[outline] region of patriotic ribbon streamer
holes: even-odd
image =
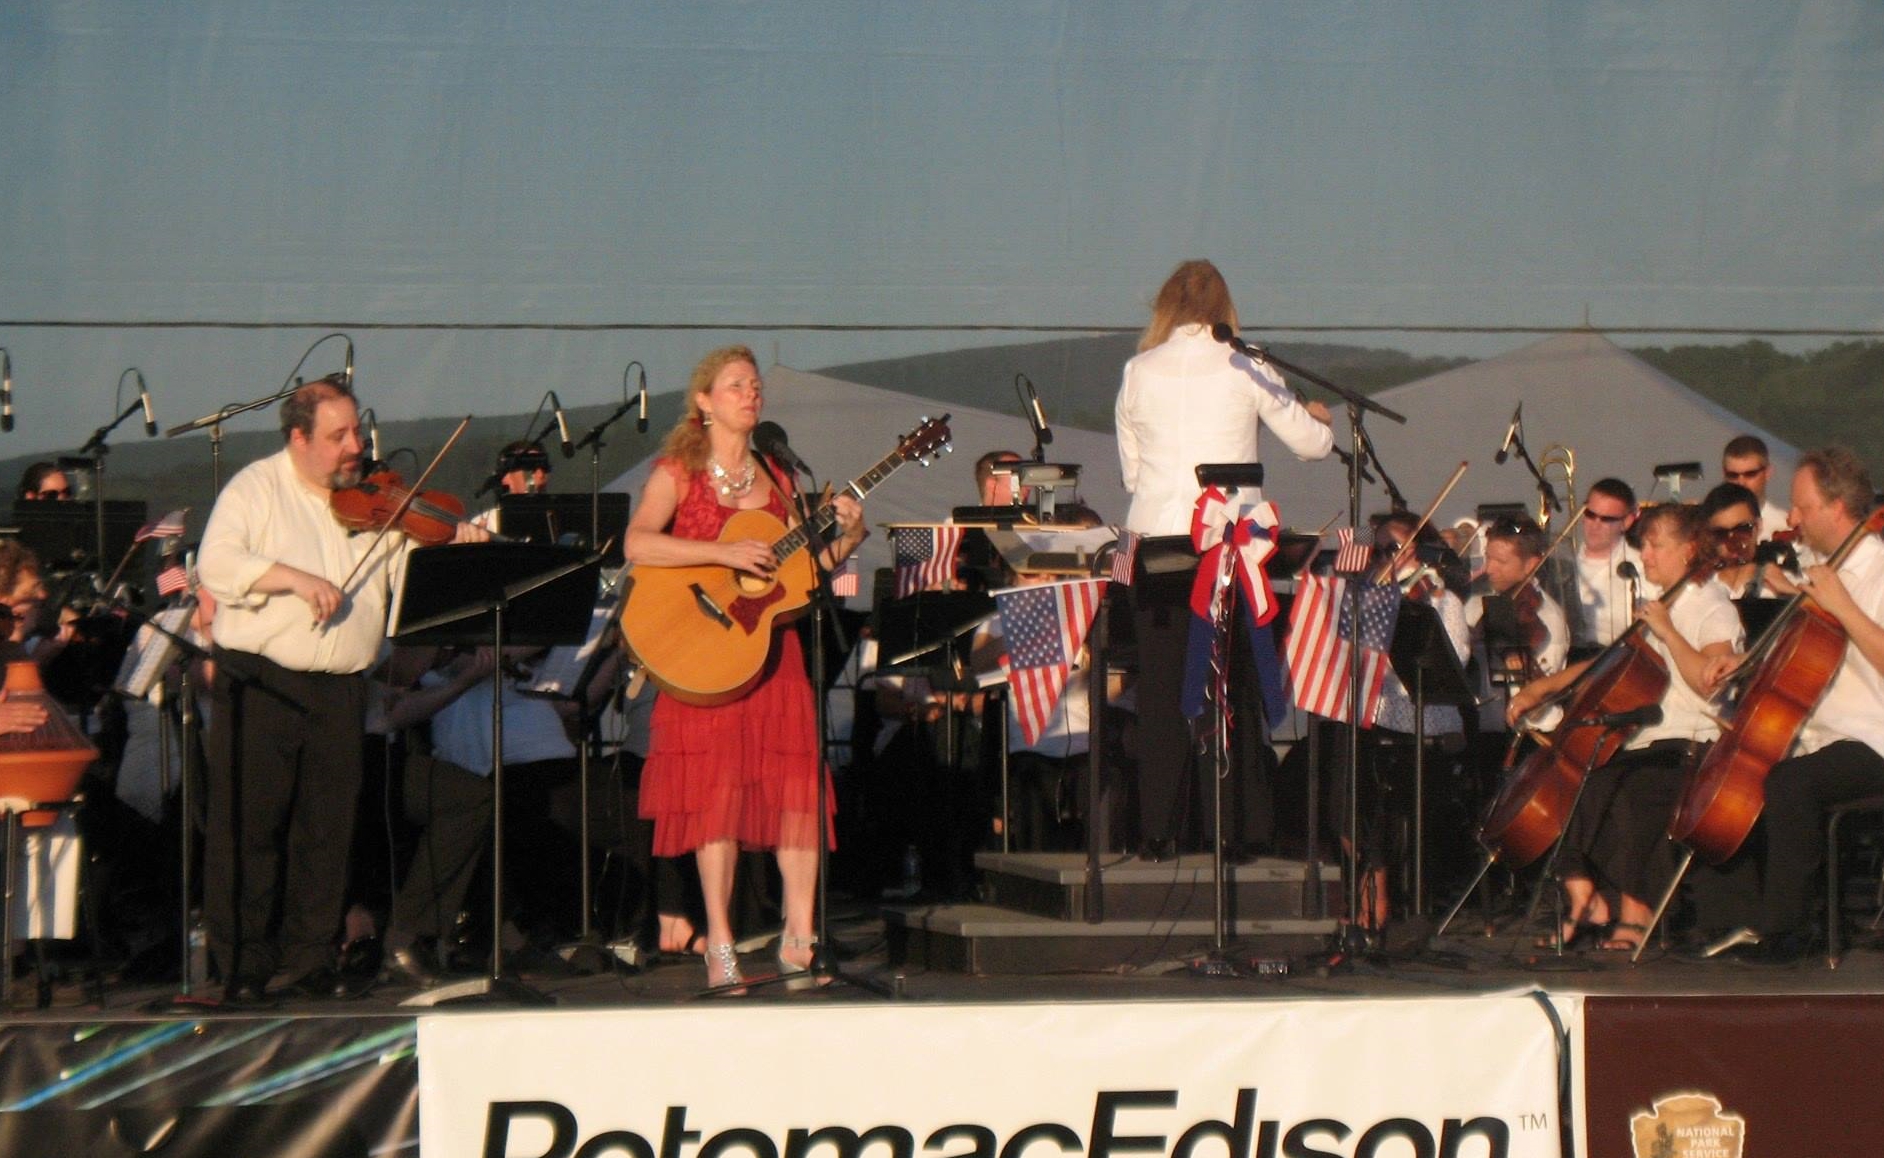
[[[1288,688],[1268,625],[1277,615],[1277,604],[1263,565],[1275,551],[1279,514],[1273,502],[1247,502],[1231,507],[1221,489],[1212,486],[1201,493],[1193,513],[1192,543],[1201,556],[1190,597],[1191,618],[1179,704],[1184,715],[1196,720],[1205,709],[1210,671],[1210,657],[1222,601],[1228,593],[1228,583],[1220,583],[1226,549],[1232,551],[1232,572],[1244,595],[1242,602],[1257,679],[1269,719],[1278,719],[1288,711]]]
[[[1263,565],[1275,553],[1279,514],[1274,503],[1265,501],[1244,502],[1233,507],[1220,488],[1212,486],[1201,494],[1194,510],[1191,533],[1193,545],[1200,557],[1191,599],[1193,608],[1203,615],[1215,607],[1222,594],[1215,588],[1222,570],[1221,552],[1227,547],[1235,552],[1235,576],[1256,626],[1268,625],[1277,613],[1277,603]]]

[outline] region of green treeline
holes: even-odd
[[[1805,450],[1837,441],[1850,447],[1872,466],[1874,481],[1884,476],[1884,357],[1884,343],[1850,341],[1799,354],[1784,353],[1766,341],[1751,340],[1732,346],[1633,347],[1629,352],[1712,400]]]

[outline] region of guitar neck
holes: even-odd
[[[813,531],[821,537],[836,523],[834,504],[826,502],[813,511],[809,523],[802,523],[777,540],[773,545],[773,556],[781,563],[808,545]],[[840,488],[840,493],[848,493],[861,502],[868,494],[909,459],[900,448],[881,460],[872,468]]]

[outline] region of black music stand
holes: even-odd
[[[1393,670],[1410,692],[1414,716],[1413,913],[1422,918],[1426,912],[1424,830],[1425,776],[1425,745],[1424,708],[1429,705],[1462,707],[1477,700],[1435,608],[1425,603],[1402,599],[1389,654]]]
[[[595,604],[600,556],[571,548],[538,544],[456,544],[415,550],[408,557],[405,580],[394,611],[392,637],[402,644],[478,646],[489,644],[500,661],[506,645],[555,646],[584,640]],[[545,1004],[553,1000],[503,973],[502,933],[503,919],[503,664],[493,664],[491,733],[493,810],[491,963],[489,976],[426,991],[403,1004],[431,1005],[468,1000]]]
[[[944,738],[943,763],[952,772],[958,769],[963,755],[957,749],[956,693],[979,688],[973,674],[964,670],[964,638],[996,614],[996,602],[990,594],[968,591],[925,591],[881,604],[874,610],[874,630],[878,643],[878,673],[920,672],[926,675],[933,690],[944,693],[942,720]],[[931,866],[932,871],[942,872],[944,865]]]
[[[592,929],[593,875],[591,866],[590,763],[596,719],[590,708],[591,690],[607,662],[615,653],[620,634],[615,629],[622,596],[620,584],[606,590],[593,610],[586,635],[580,646],[555,648],[536,668],[537,683],[521,689],[524,694],[574,704],[577,713],[579,842],[583,852],[580,862],[579,891],[581,913],[576,941],[557,947],[560,955],[582,973],[601,973],[614,967],[616,960]],[[559,658],[566,658],[573,677],[565,686],[545,686],[545,669],[554,666]]]
[[[504,495],[499,498],[499,525],[505,538],[541,544],[569,544],[594,549],[609,544],[601,564],[608,569],[624,566],[623,548],[630,509],[630,498],[626,493],[610,492],[592,496],[586,493],[560,494]]]

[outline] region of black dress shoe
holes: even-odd
[[[348,999],[362,995],[369,986],[339,973],[330,966],[320,966],[303,975],[288,986],[287,990],[292,995],[311,1000]]]
[[[380,975],[382,981],[389,984],[415,987],[421,989],[430,988],[438,984],[440,978],[420,954],[415,946],[409,946],[387,953]]]

